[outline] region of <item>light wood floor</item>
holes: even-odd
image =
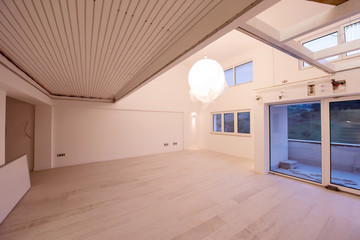
[[[31,177],[32,187],[29,191],[0,227],[0,239],[34,239],[38,240],[73,239],[127,239],[136,240],[149,239],[153,240],[162,239],[261,239],[289,240],[294,239],[308,240],[313,239],[337,240],[346,239],[360,239],[360,197],[344,193],[333,192],[317,186],[277,176],[256,174],[252,172],[252,162],[234,157],[206,151],[186,151],[135,158],[34,172]]]

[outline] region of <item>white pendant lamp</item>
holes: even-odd
[[[205,58],[196,62],[189,71],[188,80],[190,87],[190,95],[195,99],[207,105],[213,101],[223,93],[228,86],[226,82],[224,72],[222,68],[218,62],[214,60]]]

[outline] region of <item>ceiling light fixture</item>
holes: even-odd
[[[190,94],[192,98],[198,100],[206,105],[212,102],[223,93],[228,86],[225,80],[225,77],[223,69],[217,61],[205,58],[196,62],[191,68],[188,76],[188,80],[190,87]]]

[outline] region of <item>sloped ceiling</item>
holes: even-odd
[[[168,67],[178,59],[231,22],[249,9],[253,5],[262,1],[248,0],[237,1],[233,0],[126,0],[0,0],[0,52],[31,78],[44,91],[52,98],[70,97],[96,100],[115,101],[126,95]]]

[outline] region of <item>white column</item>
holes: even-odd
[[[53,132],[52,129],[53,123],[52,125],[53,111],[52,106],[44,105],[36,105],[35,108],[35,131],[34,154],[34,171],[39,170],[52,168],[52,136]]]

